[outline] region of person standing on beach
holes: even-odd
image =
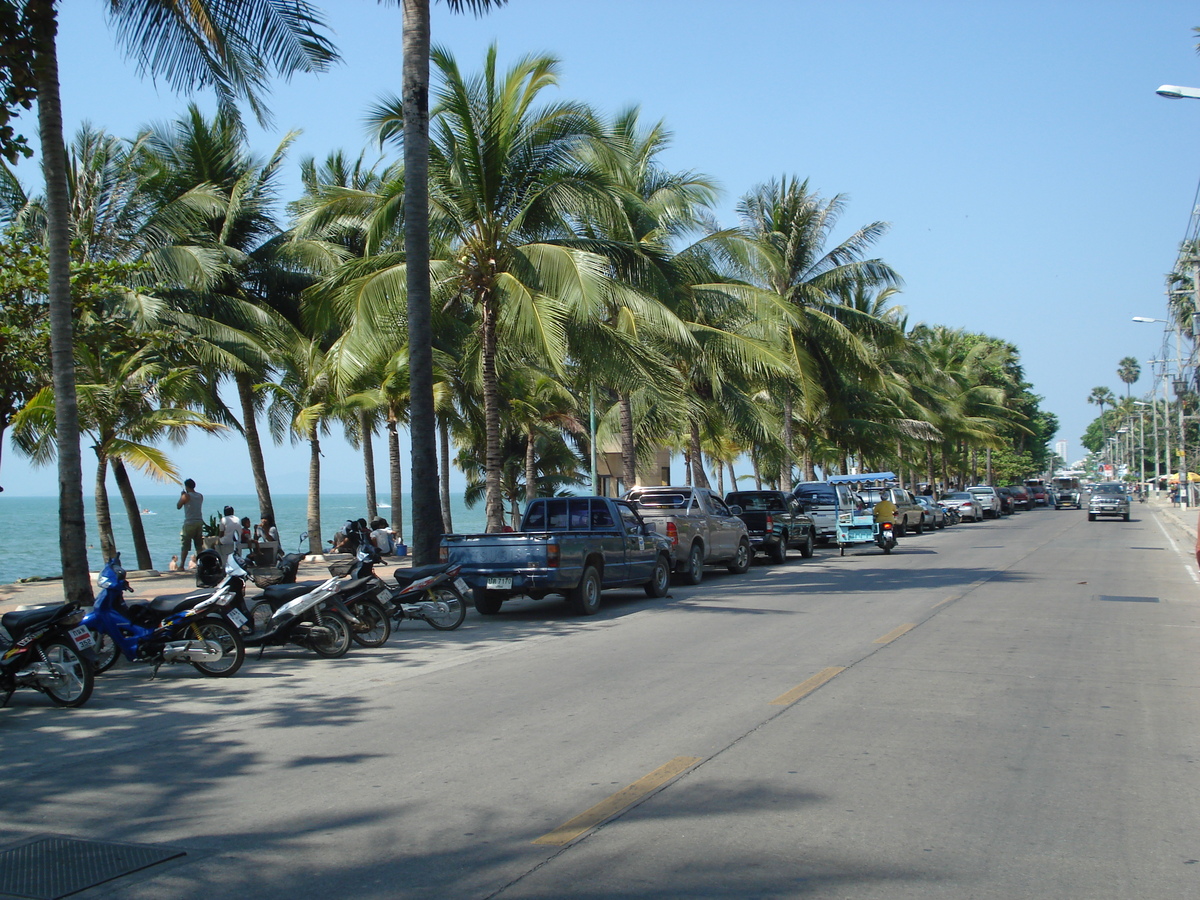
[[[224,515],[219,525],[219,539],[217,547],[221,560],[222,571],[227,564],[230,556],[236,551],[240,543],[242,532],[242,522],[235,514],[233,506],[224,506]]]
[[[189,478],[184,483],[184,488],[177,503],[177,509],[184,509],[184,519],[180,534],[181,540],[181,549],[179,557],[182,561],[187,559],[189,551],[194,547],[197,554],[203,549],[202,535],[203,523],[202,509],[203,495],[195,489],[195,481]]]

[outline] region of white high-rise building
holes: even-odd
[[[1065,440],[1060,440],[1055,442],[1055,453],[1066,465],[1067,457],[1068,442]]]

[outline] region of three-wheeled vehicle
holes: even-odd
[[[896,477],[892,471],[830,477],[827,481],[839,492],[839,507],[836,539],[841,555],[844,555],[846,547],[855,544],[876,543],[887,554],[895,545],[895,535],[890,523],[884,523],[886,528],[875,522],[873,509],[865,506],[855,495],[855,491],[868,488],[890,488],[896,484]]]

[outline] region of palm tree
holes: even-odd
[[[111,0],[106,4],[118,38],[138,60],[141,69],[163,77],[172,88],[214,87],[223,106],[232,109],[237,98],[245,98],[261,120],[267,112],[261,98],[266,71],[271,68],[284,74],[325,69],[336,56],[329,41],[320,33],[321,21],[305,0],[239,0],[235,2],[160,0]],[[23,11],[32,33],[40,141],[47,200],[48,293],[59,478],[59,530],[65,599],[88,604],[92,596],[86,549],[82,487],[79,414],[74,366],[69,231],[68,167],[63,130],[57,54],[57,0],[28,0]]]
[[[551,57],[527,57],[502,74],[498,72],[495,46],[488,49],[483,75],[467,80],[447,51],[432,52],[442,80],[434,117],[438,127],[430,145],[429,177],[435,200],[434,221],[453,249],[451,258],[434,266],[443,290],[472,304],[478,315],[487,462],[486,516],[489,530],[499,530],[505,520],[501,491],[500,400],[497,364],[502,364],[500,335],[504,335],[505,354],[528,353],[555,369],[566,359],[565,324],[571,313],[611,287],[603,257],[564,245],[572,236],[571,221],[610,199],[604,177],[573,158],[571,153],[595,132],[594,118],[586,107],[569,103],[534,108],[539,93],[557,81],[558,63]],[[398,136],[402,119],[401,105],[395,99],[383,103],[372,115],[384,138]],[[412,361],[419,324],[409,317],[413,428],[417,428],[419,387]],[[415,172],[407,171],[406,185],[414,180]]]
[[[416,566],[436,562],[441,531],[436,478],[437,462],[431,298],[428,174],[429,160],[429,98],[430,30],[429,0],[403,0],[403,66],[401,96],[404,166],[407,175],[404,185],[404,252],[412,263],[406,271],[409,365],[411,388],[410,436],[412,445],[413,556]],[[477,14],[502,5],[507,0],[447,0],[447,4],[455,13],[467,7]]]
[[[1125,383],[1127,392],[1127,399],[1129,399],[1131,387],[1140,377],[1141,368],[1137,359],[1133,357],[1124,357],[1119,361],[1117,373],[1121,381]]]

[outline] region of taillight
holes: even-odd
[[[888,531],[893,530],[893,523],[883,523],[882,526],[883,530]]]
[[[551,541],[547,546],[547,565],[550,567],[558,567],[560,563],[560,547],[557,542]]]
[[[773,531],[774,527],[774,523],[772,515],[768,513],[766,517],[766,531]]]
[[[672,522],[668,522],[666,526],[666,534],[673,546],[678,546],[678,529],[676,523]]]

